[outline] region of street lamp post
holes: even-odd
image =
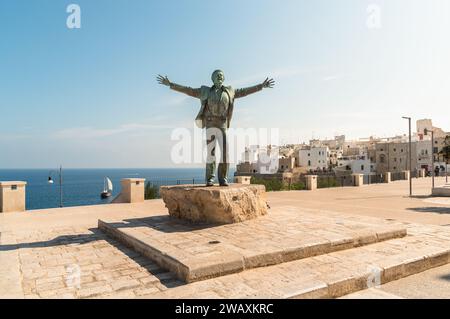
[[[446,184],[448,184],[448,158],[446,158],[446,166],[445,164],[446,172]]]
[[[434,190],[435,184],[435,175],[434,158],[434,130],[431,130],[431,134],[432,152],[432,187]]]
[[[404,117],[402,118],[408,120],[409,128],[409,171],[410,169],[409,176],[409,193],[411,198],[412,196],[412,145],[411,126],[411,117]]]
[[[448,184],[448,158],[446,157],[444,152],[442,150],[442,162],[444,163],[445,169],[446,184]]]
[[[63,193],[62,188],[63,182],[62,167],[61,165],[58,172],[59,182],[60,199],[60,203],[59,207],[63,208]],[[49,173],[48,182],[49,184],[53,184],[54,182],[52,178],[52,173],[53,175],[54,171],[52,171]]]
[[[425,135],[428,135],[429,130],[431,133],[431,140],[432,148],[431,152],[432,158],[431,164],[432,162],[432,188],[434,188],[435,184],[435,176],[434,159],[434,130],[430,130],[426,129],[424,131]]]

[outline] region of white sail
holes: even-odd
[[[107,190],[110,192],[114,191],[113,190],[113,185],[110,179],[108,178],[106,178],[107,182]]]

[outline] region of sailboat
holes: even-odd
[[[101,194],[101,198],[107,198],[111,196],[112,196],[113,185],[112,184],[111,180],[107,177],[105,177],[104,182],[104,189],[102,193]]]

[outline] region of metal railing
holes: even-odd
[[[367,185],[384,183],[384,179],[382,174],[365,174],[363,178],[364,184]]]

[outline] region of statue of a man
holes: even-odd
[[[196,118],[196,124],[201,128],[206,128],[207,138],[207,147],[208,151],[206,169],[206,186],[214,186],[216,162],[215,151],[217,144],[220,146],[222,156],[218,168],[218,177],[220,186],[228,186],[227,178],[229,167],[227,145],[227,130],[230,126],[233,110],[234,100],[262,90],[264,88],[273,88],[275,81],[268,78],[262,83],[255,86],[235,90],[230,86],[223,85],[225,79],[223,71],[217,70],[212,73],[213,87],[204,86],[197,88],[193,88],[180,85],[170,82],[167,76],[158,75],[157,80],[160,84],[168,86],[172,89],[179,92],[184,93],[192,97],[199,98],[201,102],[201,108]]]

